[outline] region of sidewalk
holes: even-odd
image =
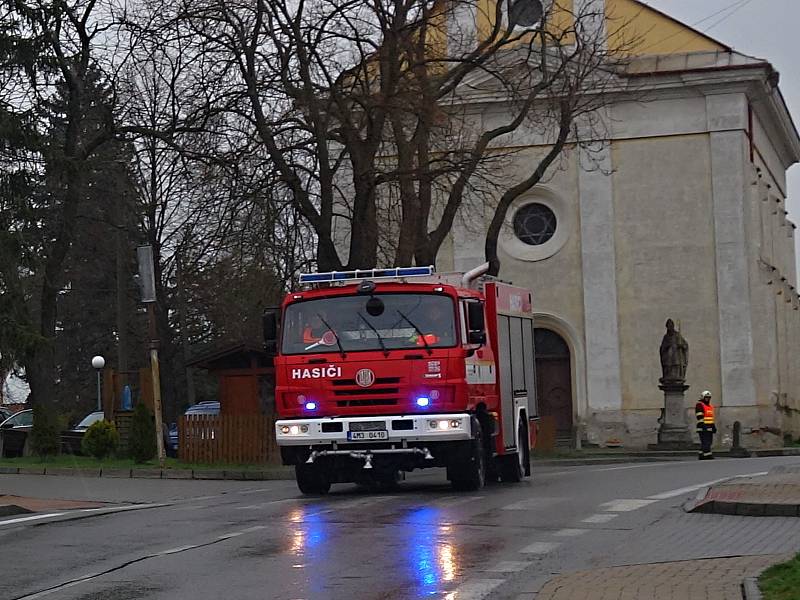
[[[700,490],[696,498],[685,505],[684,509],[688,512],[697,512],[749,516],[777,516],[800,517],[800,465],[777,467],[765,475],[745,478],[736,478],[722,482]]]
[[[547,582],[535,596],[537,600],[741,600],[756,600],[762,598],[755,582],[758,575],[769,566],[791,559],[793,554],[750,554],[752,555],[709,558],[600,568],[560,574]],[[800,518],[800,465],[778,466],[765,475],[725,480],[700,490],[696,498],[686,503],[683,508],[688,512],[739,515],[743,517],[787,517]],[[730,554],[752,553],[752,548],[730,547]]]
[[[536,596],[536,600],[743,600],[742,583],[746,578],[754,577],[770,565],[787,560],[791,556],[779,555],[763,555],[728,558],[720,558],[604,568],[559,575],[546,583]]]

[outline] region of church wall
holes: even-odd
[[[704,389],[710,389],[718,398],[721,385],[714,232],[710,175],[709,139],[706,134],[613,142],[615,233],[623,411],[628,411],[630,426],[645,432],[649,422],[653,428],[663,402],[663,394],[657,387],[661,373],[658,349],[667,317],[675,319],[689,344],[687,409],[691,409],[691,398]]]

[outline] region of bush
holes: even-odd
[[[157,453],[154,422],[152,414],[143,403],[139,402],[135,407],[130,430],[129,449],[131,456],[136,463],[143,463],[153,459]]]
[[[99,460],[103,459],[113,453],[119,445],[119,435],[114,424],[108,421],[102,420],[94,423],[87,429],[82,440],[81,445],[83,452],[94,457]]]
[[[60,443],[60,425],[58,416],[53,409],[41,404],[36,404],[33,409],[33,424],[30,436],[31,451],[42,458],[58,454]]]

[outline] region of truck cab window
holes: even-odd
[[[285,313],[282,346],[282,354],[299,354],[337,352],[339,344],[345,352],[359,351],[403,349],[423,347],[436,348],[452,347],[456,344],[455,315],[455,306],[452,298],[437,294],[395,293],[389,294],[330,297],[299,302],[288,306]],[[374,309],[382,304],[382,311]]]

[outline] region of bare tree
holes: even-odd
[[[594,2],[583,2],[574,12],[553,1],[542,19],[524,22],[508,14],[509,0],[486,4],[472,0],[340,0],[278,1],[203,0],[187,2],[165,17],[199,57],[204,57],[196,76],[206,90],[193,116],[229,113],[261,144],[296,210],[317,236],[317,263],[321,269],[371,267],[379,261],[433,263],[466,197],[499,184],[492,180],[492,168],[502,157],[500,142],[523,128],[554,131],[552,151],[507,189],[498,204],[485,251],[496,271],[496,232],[511,201],[536,183],[568,142],[576,141],[573,125],[580,116],[602,104],[602,90],[613,78],[612,64],[620,49],[607,49],[602,24],[605,18]],[[503,101],[505,116],[488,127],[480,121],[480,103]],[[335,229],[342,219],[346,224],[344,238]],[[590,81],[595,93],[584,95]]]

